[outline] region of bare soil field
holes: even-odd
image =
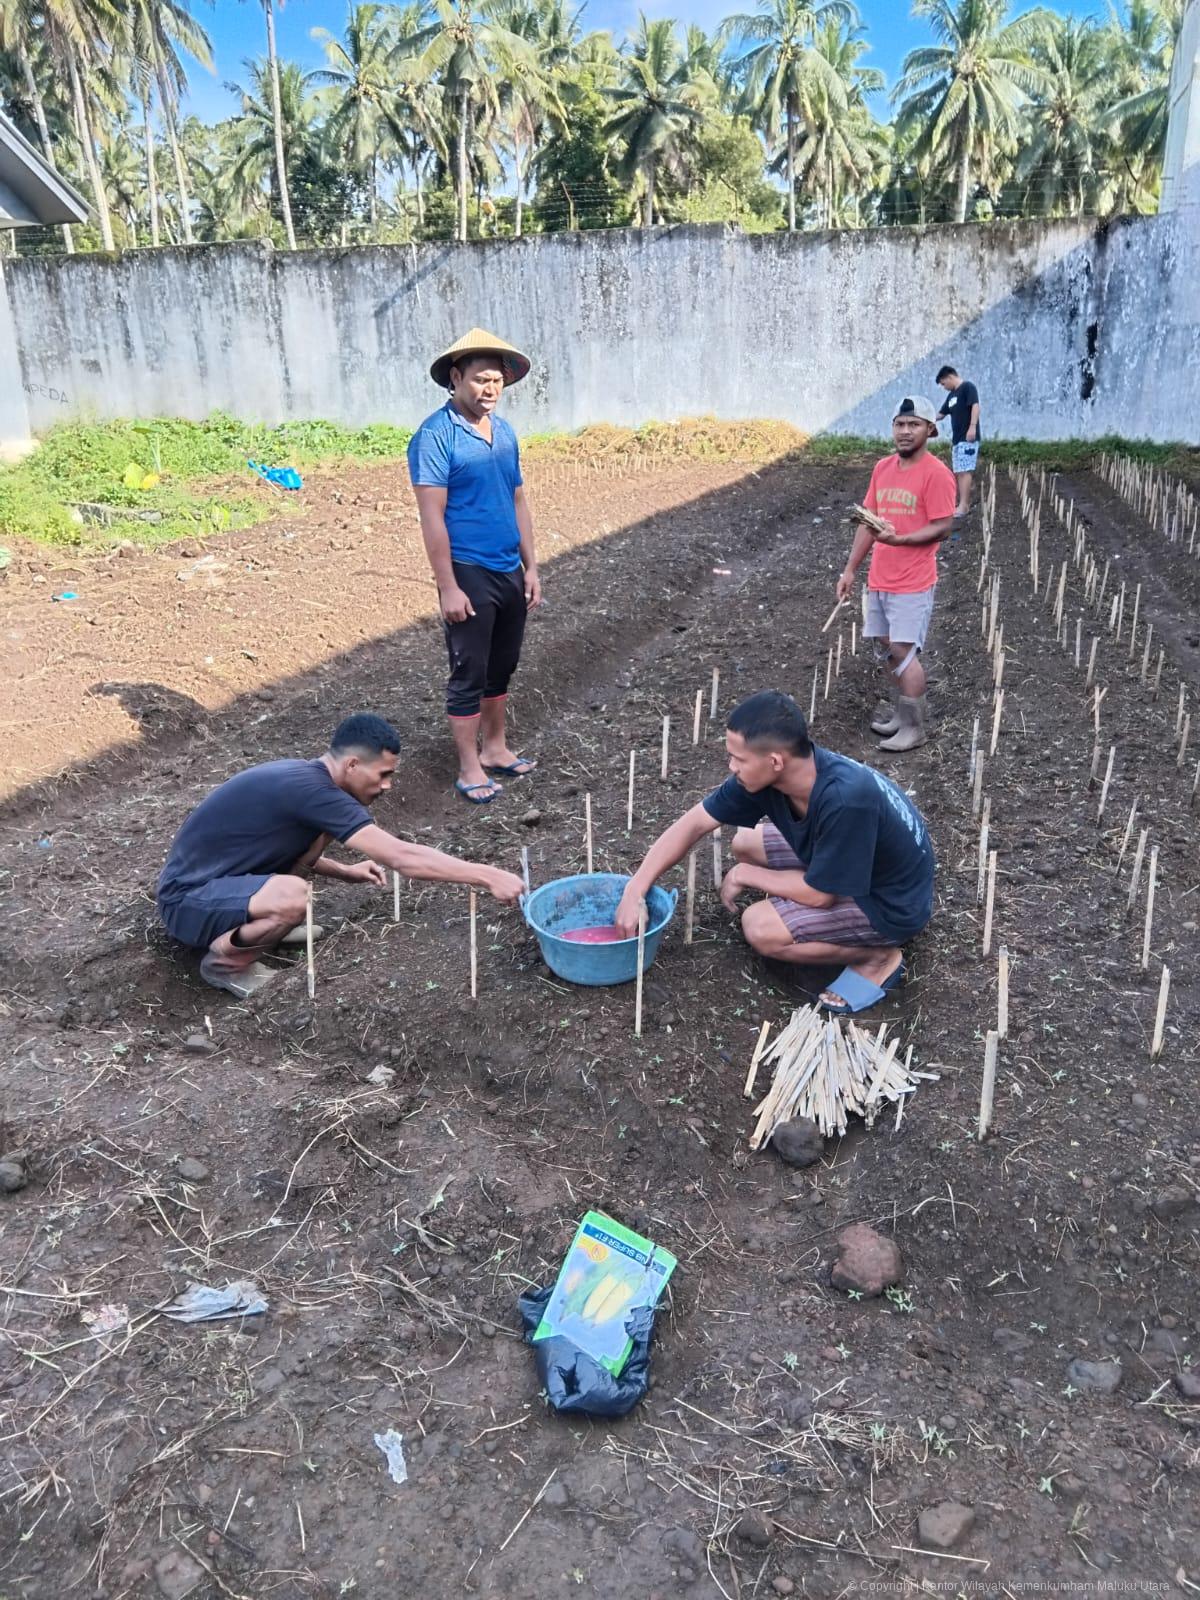
[[[996,1024],[996,957],[984,957],[968,758],[974,718],[990,737],[993,668],[981,635],[977,520],[945,560],[931,660],[935,739],[909,756],[881,757],[867,728],[877,670],[844,621],[841,666],[825,699],[826,617],[869,465],[798,460],[757,470],[689,462],[626,474],[561,465],[531,475],[548,590],[515,687],[518,745],[542,764],[491,807],[471,811],[453,797],[442,720],[443,651],[402,471],[365,469],[315,481],[281,519],[210,545],[78,564],[22,557],[5,591],[8,775],[0,882],[0,1153],[13,1177],[0,1206],[0,1596],[262,1600],[577,1594],[624,1600],[925,1592],[1027,1594],[1056,1585],[1185,1596],[1200,1586],[1196,1094],[1198,888],[1192,753],[1178,764],[1178,693],[1197,699],[1197,567],[1087,473],[1060,485],[1088,519],[1091,548],[1134,588],[1167,656],[1157,698],[1132,654],[1083,603],[1079,572],[1069,568],[1065,613],[1097,647],[1102,752],[1117,748],[1101,821],[1090,694],[1026,573],[1027,537],[1010,478],[1000,475],[994,542],[1006,655],[1003,720],[984,786],[999,865],[994,937],[1012,956],[1011,1027],[1000,1049],[993,1134],[975,1138],[985,1031]],[[405,886],[398,923],[388,894],[320,884],[316,1001],[299,964],[248,1007],[206,988],[156,924],[152,888],[175,827],[206,790],[243,764],[320,750],[339,716],[363,707],[389,714],[407,740],[396,788],[376,808],[384,826],[513,869],[528,845],[535,882],[583,869],[584,795],[592,795],[599,870],[626,871],[658,828],[724,777],[722,718],[706,716],[711,669],[719,667],[721,712],[755,687],[789,687],[806,707],[817,670],[816,739],[880,766],[915,794],[940,859],[935,921],[910,951],[910,982],[880,1012],[929,1073],[901,1122],[854,1128],[805,1171],[749,1149],[745,1071],[761,1022],[783,1023],[810,979],[759,964],[702,874],[695,945],[674,925],[648,978],[645,1033],[634,1038],[632,989],[574,990],[551,976],[518,916],[484,905],[478,1000],[469,999],[466,892]],[[547,1410],[514,1308],[519,1292],[552,1279],[579,1216],[592,1205],[652,1234],[681,1258],[656,1334],[651,1394],[624,1422],[564,1419]],[[858,1300],[829,1285],[838,1233],[859,1220],[895,1239],[906,1261],[902,1290]],[[154,1311],[189,1282],[252,1278],[269,1302],[265,1315],[186,1327]],[[1132,849],[1117,859],[1133,799],[1159,860],[1149,963],[1141,966],[1147,870],[1127,915]],[[1152,1064],[1150,1038],[1162,964],[1173,969],[1164,1050]],[[394,1484],[373,1435],[403,1434],[409,1481]],[[1047,505],[1041,570],[1072,552]],[[120,1330],[96,1336],[82,1318],[110,1303],[129,1308]],[[639,751],[634,831],[624,829],[629,749]],[[657,777],[662,715],[674,726],[668,780]],[[695,690],[706,696],[701,742],[690,743]]]

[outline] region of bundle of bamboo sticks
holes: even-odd
[[[855,503],[851,505],[849,512],[849,520],[853,523],[863,523],[876,532],[882,532],[887,531],[888,525],[875,514],[859,504]]]
[[[776,1063],[773,1085],[754,1111],[757,1121],[749,1146],[756,1151],[769,1141],[779,1124],[801,1116],[814,1120],[825,1137],[845,1134],[849,1115],[861,1115],[870,1127],[884,1101],[894,1103],[913,1093],[921,1079],[936,1081],[939,1075],[911,1069],[911,1046],[903,1062],[897,1059],[899,1037],[887,1038],[886,1023],[873,1033],[825,1015],[810,1005],[798,1008],[762,1056],[763,1063]]]

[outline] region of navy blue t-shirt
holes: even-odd
[[[720,823],[752,827],[765,817],[777,827],[804,867],[806,882],[820,892],[853,899],[877,931],[888,940],[899,945],[919,932],[931,917],[935,860],[927,828],[917,807],[884,775],[847,757],[813,745],[817,776],[805,816],[797,816],[784,793],[770,787],[752,795],[732,776],[702,802],[707,812]]]
[[[491,420],[491,443],[449,401],[420,425],[408,445],[407,457],[412,484],[447,488],[445,519],[453,561],[503,572],[515,571],[520,564],[520,537],[513,496],[522,483],[517,437],[508,422],[493,413]]]
[[[175,838],[158,886],[158,899],[169,899],[218,878],[255,874],[269,875],[289,871],[322,833],[343,842],[373,820],[365,806],[337,786],[322,760],[285,759],[257,766],[233,776],[209,794],[186,819]]]

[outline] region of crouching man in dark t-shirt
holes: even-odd
[[[736,864],[723,878],[720,898],[730,912],[744,892],[767,895],[742,911],[742,929],[750,945],[763,956],[805,964],[845,964],[844,970],[819,999],[831,1013],[857,1012],[875,1004],[902,981],[905,969],[901,947],[927,924],[932,912],[934,857],[924,820],[909,799],[881,773],[812,743],[804,715],[790,695],[765,690],[740,703],[728,718],[726,740],[731,778],[660,834],[628,884],[614,920],[623,937],[636,933],[640,901],[661,874],[684,858],[696,842],[722,824],[739,825],[732,845]]]
[[[308,879],[317,876],[384,886],[388,867],[409,878],[465,884],[488,891],[504,904],[514,904],[525,886],[519,875],[461,860],[426,846],[405,842],[373,823],[368,806],[390,787],[401,743],[397,732],[380,717],[363,713],[346,718],[335,730],[328,751],[320,758],[280,760],[251,768],[227,780],[202,801],[180,827],[159,881],[156,901],[166,930],[179,942],[205,951],[199,970],[205,981],[244,1000],[275,976],[257,957],[283,943],[296,942],[294,931],[307,919]],[[369,859],[351,864],[337,862],[322,853],[334,839]]]

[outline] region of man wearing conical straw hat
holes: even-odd
[[[499,777],[516,779],[532,771],[536,762],[511,750],[506,739],[507,691],[519,660],[528,611],[542,603],[531,511],[524,489],[515,432],[495,411],[504,389],[522,380],[530,370],[529,358],[495,335],[476,327],[437,356],[429,370],[434,383],[450,392],[446,403],[423,422],[409,443],[408,460],[426,550],[437,586],[450,663],[446,705],[458,759],[457,793],[469,804],[488,804],[503,792]]]

